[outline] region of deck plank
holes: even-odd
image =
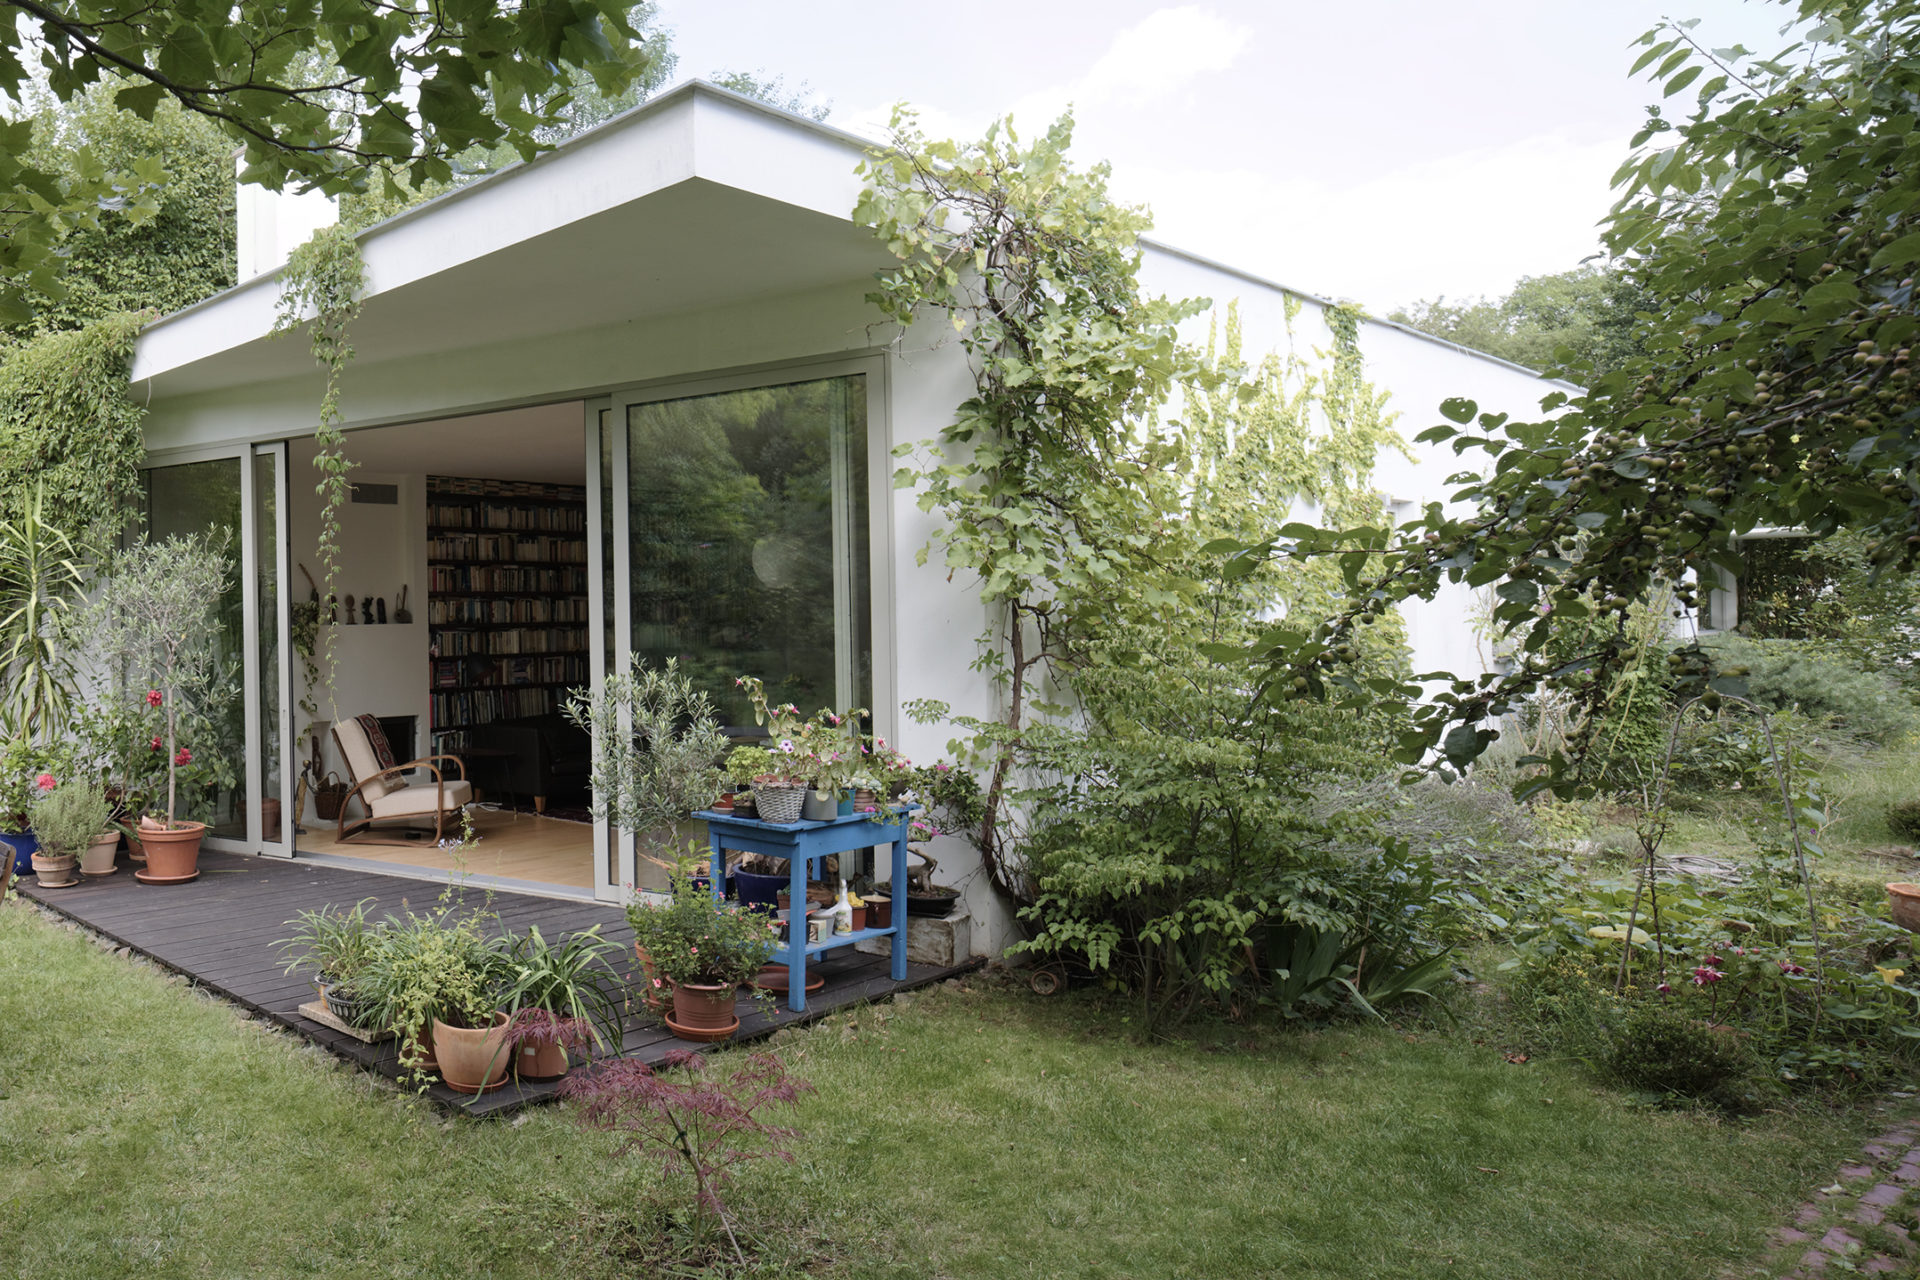
[[[124,866],[118,874],[65,889],[40,890],[31,877],[18,883],[23,895],[358,1066],[389,1078],[398,1078],[397,1051],[391,1042],[369,1045],[302,1017],[296,1007],[314,997],[310,978],[287,974],[274,944],[292,931],[287,922],[301,909],[349,905],[370,898],[372,915],[431,909],[440,902],[444,885],[315,864],[202,851],[200,879],[186,885],[150,886],[138,882]],[[781,999],[759,1004],[744,995],[736,1007],[741,1024],[733,1042],[748,1042],[868,1000],[942,980],[969,968],[910,965],[906,982],[892,982],[885,958],[848,952],[808,964],[828,982],[809,998],[808,1013],[792,1014]],[[607,904],[466,889],[452,895],[464,906],[489,905],[504,932],[537,926],[550,942],[596,925],[616,948],[609,965],[626,981],[635,979],[632,934],[622,911]],[[557,1082],[511,1082],[492,1093],[471,1099],[436,1083],[426,1095],[444,1108],[471,1116],[501,1116],[556,1096]],[[674,1049],[711,1050],[676,1039],[636,1004],[620,1028],[621,1054],[656,1062]]]

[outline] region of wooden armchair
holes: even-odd
[[[436,843],[446,837],[449,821],[456,818],[473,797],[463,763],[455,756],[437,755],[397,764],[375,716],[362,715],[337,723],[331,731],[354,784],[341,804],[337,832],[337,842],[403,846],[419,842],[370,838],[375,823],[417,822],[431,815],[434,823],[433,838]],[[428,770],[433,782],[409,782],[402,773],[419,767]],[[457,776],[450,781],[438,765],[444,760],[452,763]],[[350,820],[350,811],[357,799],[366,816]]]

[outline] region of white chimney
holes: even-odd
[[[237,282],[243,282],[283,265],[294,249],[310,238],[315,231],[338,221],[338,212],[334,199],[317,191],[304,193],[288,191],[276,192],[253,184],[237,183],[236,196]],[[243,162],[236,158],[236,173]]]

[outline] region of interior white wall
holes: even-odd
[[[385,625],[322,625],[316,649],[320,685],[325,685],[329,649],[335,657],[333,696],[316,691],[317,719],[331,722],[361,714],[417,717],[416,753],[428,751],[430,698],[426,593],[425,476],[421,474],[376,474],[355,470],[353,482],[397,485],[400,499],[396,506],[348,503],[341,507],[336,595],[342,602],[351,593],[357,615],[361,598],[384,597],[390,621]],[[316,551],[320,528],[320,500],[313,484],[312,445],[293,448],[289,509],[289,542],[295,566],[303,563],[316,581],[323,581]],[[392,619],[400,586],[408,586],[413,623],[401,625]],[[324,765],[346,779],[349,775],[327,733],[322,740]],[[308,758],[308,716],[296,711],[295,730],[301,759]],[[309,599],[308,582],[295,567],[288,589],[294,601]],[[304,671],[296,665],[294,676],[298,700]],[[302,821],[316,821],[310,800]]]

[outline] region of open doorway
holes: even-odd
[[[588,529],[582,403],[573,402],[356,431],[348,439],[353,497],[339,513],[337,576],[332,604],[318,609],[320,500],[313,487],[313,441],[292,442],[289,519],[295,630],[296,744],[307,782],[299,797],[296,852],[441,872],[452,870],[589,892],[594,889],[595,830],[589,813],[589,739],[562,714],[569,690],[589,684]],[[395,763],[448,755],[438,766],[446,779],[465,778],[477,845],[457,856],[440,847],[438,837],[458,832],[457,820],[436,826],[432,811],[378,819],[360,795],[345,800],[346,838],[342,840],[339,789],[363,781],[335,734],[349,720]],[[433,774],[420,768],[407,775],[408,786],[435,789]],[[317,625],[300,626],[300,602]],[[422,807],[388,801],[386,810]]]

